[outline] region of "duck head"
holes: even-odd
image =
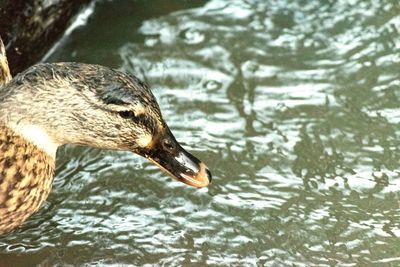
[[[20,134],[54,157],[59,146],[70,143],[115,150],[128,150],[147,158],[178,180],[194,187],[205,187],[211,182],[211,175],[206,165],[188,152],[179,144],[163,119],[158,105],[154,96],[148,87],[136,77],[101,66],[76,63],[57,63],[55,64],[38,64],[18,75],[8,84],[0,90],[0,120]]]

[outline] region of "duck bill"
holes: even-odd
[[[168,128],[166,133],[155,141],[145,154],[145,157],[157,165],[173,177],[182,182],[191,186],[199,188],[207,186],[211,182],[212,178],[211,174],[206,165],[198,159],[181,147]]]

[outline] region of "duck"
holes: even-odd
[[[50,193],[54,177],[57,148],[67,144],[74,144],[112,150],[130,151],[148,159],[177,180],[196,188],[207,187],[212,179],[211,173],[205,164],[182,147],[176,139],[163,118],[158,104],[148,85],[131,74],[99,65],[71,62],[47,63],[39,63],[11,78],[7,63],[4,48],[1,42],[0,58],[0,234],[5,234],[17,228],[40,209]]]

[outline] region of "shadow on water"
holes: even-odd
[[[68,43],[61,50],[57,50],[53,53],[52,58],[57,58],[57,61],[70,61],[78,59],[82,62],[86,62],[94,64],[99,63],[105,64],[110,67],[118,67],[117,59],[119,58],[117,52],[119,47],[131,40],[141,41],[142,36],[135,31],[145,20],[164,15],[176,11],[203,5],[207,1],[203,0],[192,2],[182,0],[174,1],[166,0],[144,1],[122,0],[117,3],[114,1],[98,1],[94,11],[95,15],[90,17],[88,22],[85,26],[74,31],[73,38],[67,38],[63,41]]]
[[[54,190],[46,206],[19,231],[0,240],[1,257],[8,263],[25,263],[31,261],[44,264],[117,264],[185,266],[262,266],[266,265],[327,266],[394,266],[400,263],[399,243],[400,227],[399,223],[400,101],[400,52],[400,6],[397,1],[381,0],[370,3],[366,1],[218,1],[214,0],[185,10],[160,12],[158,7],[148,4],[138,9],[127,0],[117,7],[114,2],[100,2],[88,24],[72,33],[51,57],[49,61],[72,60],[103,64],[134,73],[151,84],[168,124],[180,141],[209,165],[215,177],[213,184],[207,189],[194,190],[172,181],[146,162],[127,153],[108,152],[67,146],[59,155],[58,173]],[[118,12],[122,12],[108,28],[105,19]]]

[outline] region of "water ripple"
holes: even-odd
[[[399,97],[400,7],[396,1],[387,0],[369,1],[212,1],[202,6],[144,20],[133,35],[114,35],[122,41],[112,60],[123,70],[134,73],[151,84],[168,124],[182,144],[206,162],[213,172],[214,182],[209,188],[194,190],[165,176],[155,167],[130,153],[107,152],[70,146],[60,152],[54,189],[45,207],[19,230],[0,239],[0,257],[7,265],[23,262],[46,265],[64,264],[79,265],[201,266],[287,266],[394,266],[400,263],[397,246],[400,233],[399,215],[400,105]],[[82,35],[71,33],[70,43],[79,42]],[[89,20],[87,28],[82,28],[86,38],[91,37]],[[102,11],[100,2],[93,16]],[[70,50],[66,44],[58,49]]]

